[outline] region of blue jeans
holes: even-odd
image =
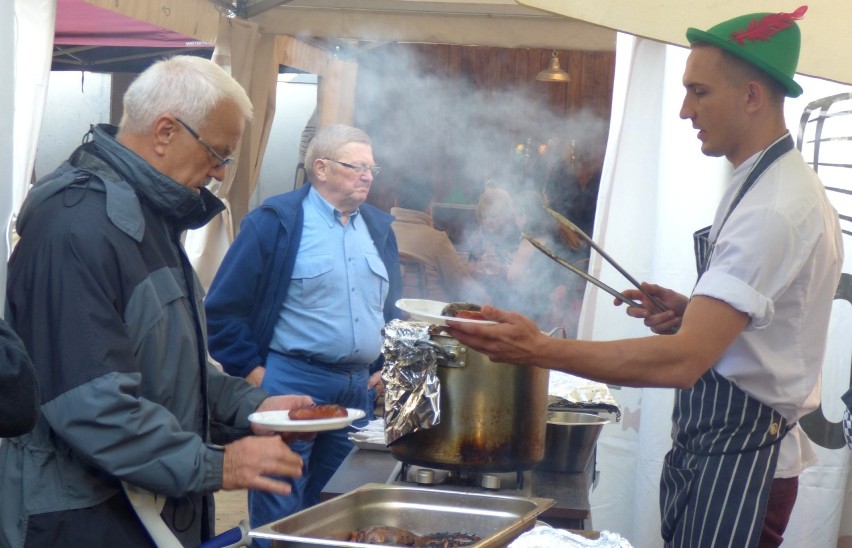
[[[319,433],[310,441],[299,440],[289,447],[300,455],[305,463],[302,478],[286,480],[293,486],[292,494],[285,496],[254,490],[249,491],[249,512],[251,528],[255,528],[275,521],[319,503],[321,491],[354,446],[348,439],[348,433],[353,429],[347,428]],[[336,403],[348,408],[364,409],[368,414],[373,403],[368,398],[367,386],[369,375],[366,365],[361,371],[349,371],[337,370],[314,363],[308,363],[302,359],[270,352],[266,365],[266,370],[261,387],[273,395],[310,395],[317,404]],[[355,426],[366,426],[367,417],[355,421]],[[255,545],[264,545],[255,540]]]

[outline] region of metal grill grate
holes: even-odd
[[[841,93],[811,102],[804,110],[800,120],[797,144],[805,159],[819,175],[825,186],[831,201],[838,212],[843,233],[852,236],[852,162],[852,97],[852,93]]]

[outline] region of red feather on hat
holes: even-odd
[[[759,40],[764,41],[768,41],[770,36],[791,26],[794,21],[802,19],[809,6],[801,6],[792,13],[786,13],[768,14],[761,18],[752,19],[745,31],[736,31],[731,34],[731,39],[735,41],[742,46],[746,40],[754,41]]]

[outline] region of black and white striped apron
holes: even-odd
[[[673,448],[665,457],[661,481],[660,500],[662,522],[661,532],[666,545],[679,548],[728,546],[739,548],[756,546],[760,536],[768,498],[777,463],[780,441],[793,426],[775,410],[752,397],[710,368],[690,390],[677,390],[673,418]],[[794,147],[792,139],[788,134],[767,149],[746,178],[722,221],[722,226],[741,199],[770,164]],[[706,271],[715,243],[709,241],[710,226],[695,233],[696,261],[699,277]]]
[[[665,457],[661,481],[660,499],[662,522],[661,532],[666,545],[676,547],[715,547],[726,546],[740,548],[756,545],[760,535],[770,488],[777,463],[779,442],[792,426],[777,411],[753,398],[710,368],[690,390],[677,390],[673,419],[673,448]]]

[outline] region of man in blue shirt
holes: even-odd
[[[273,394],[306,394],[318,404],[332,403],[369,412],[373,404],[367,390],[381,382],[378,371],[371,376],[368,368],[380,357],[383,323],[396,316],[394,305],[402,290],[396,239],[391,229],[392,216],[364,202],[379,168],[374,165],[371,140],[363,131],[342,124],[321,129],[308,148],[305,161],[310,184],[288,193],[272,197],[247,215],[211,286],[206,302],[210,353],[230,374],[243,376]],[[352,448],[346,430],[335,430],[295,444],[291,448],[301,454],[306,467],[303,477],[293,481],[292,495],[280,496],[253,491],[248,495],[251,524],[254,528],[318,503],[321,490]]]

